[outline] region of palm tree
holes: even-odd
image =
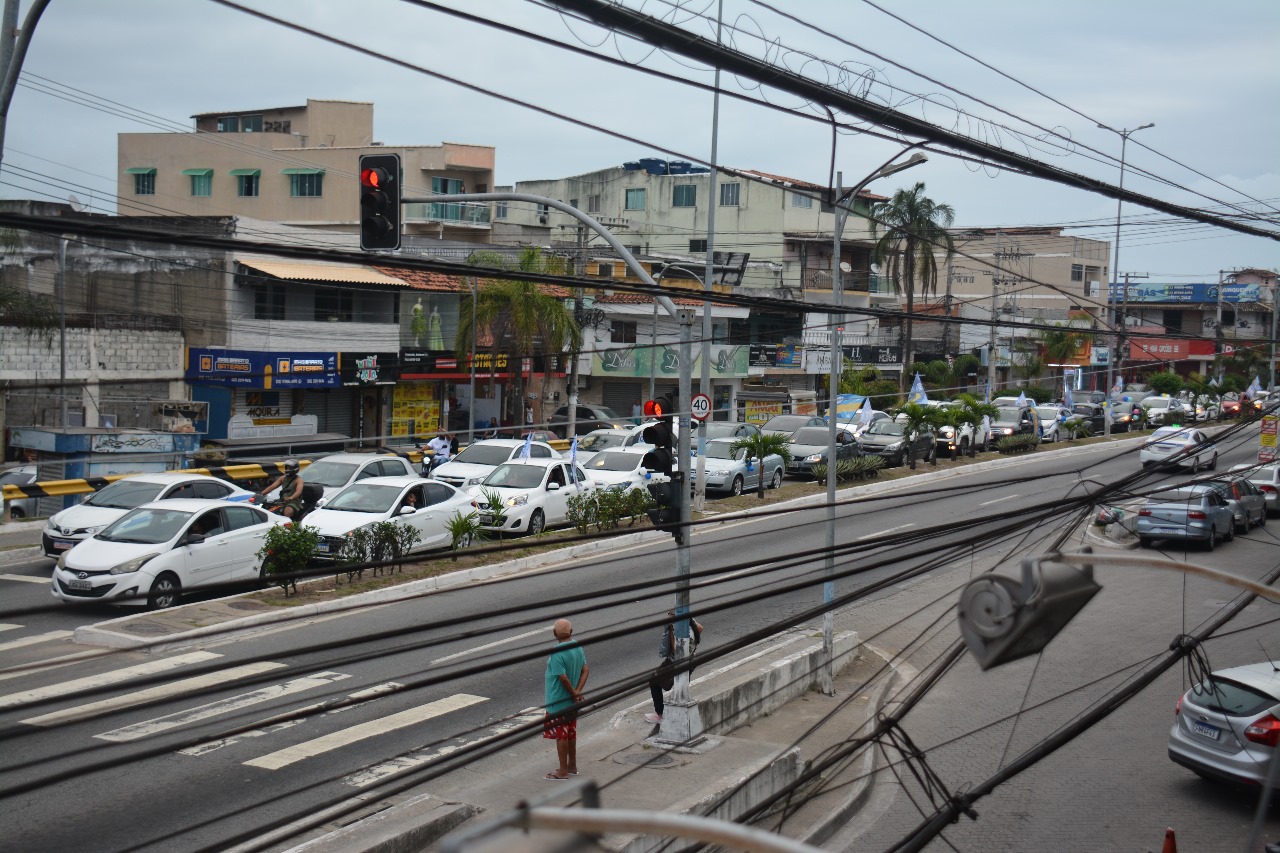
[[[792,459],[788,443],[789,435],[768,435],[760,432],[756,434],[739,438],[732,445],[732,450],[745,449],[749,458],[754,457],[759,460],[756,464],[760,465],[760,475],[758,479],[758,498],[763,500],[765,491],[764,460],[770,455],[778,455],[782,458],[784,466]]]
[[[914,447],[916,436],[925,431],[933,433],[940,424],[943,413],[937,408],[916,403],[906,403],[898,407],[895,418],[904,424],[904,439],[907,444],[907,457],[911,469],[915,471],[916,463]],[[936,439],[934,446],[925,459],[936,465]]]
[[[1066,364],[1075,356],[1085,338],[1083,334],[1068,327],[1058,323],[1056,328],[1042,331],[1041,336],[1041,341],[1047,361],[1051,364]]]
[[[870,234],[876,242],[872,260],[887,270],[896,292],[906,291],[907,307],[904,346],[904,365],[912,363],[913,309],[917,283],[923,296],[936,292],[938,273],[936,250],[945,249],[944,267],[954,255],[954,242],[948,230],[954,220],[954,209],[949,205],[936,203],[924,195],[925,183],[919,182],[910,190],[898,190],[889,201],[876,203],[872,208]],[[900,383],[905,379],[905,370],[900,376]],[[882,228],[884,234],[876,236]]]
[[[956,397],[958,404],[957,411],[961,419],[962,425],[967,425],[971,427],[973,434],[973,439],[970,443],[969,454],[972,458],[976,453],[979,428],[984,416],[993,420],[999,415],[998,408],[993,405],[979,400],[976,396],[969,394],[961,394]]]
[[[561,299],[547,293],[543,285],[527,280],[484,280],[473,295],[463,298],[454,348],[461,360],[469,353],[478,330],[481,337],[488,332],[493,353],[506,352],[511,360],[515,394],[508,395],[506,402],[507,416],[515,423],[523,423],[524,376],[519,367],[524,357],[561,355],[568,349],[575,352],[580,348],[582,335],[572,313]],[[544,256],[537,247],[526,247],[514,261],[507,256],[491,252],[476,252],[468,259],[473,264],[530,273],[566,273],[568,268],[562,259]],[[544,370],[542,399],[545,399],[546,376],[548,371]]]

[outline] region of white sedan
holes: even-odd
[[[60,556],[52,577],[52,596],[66,603],[91,603],[146,604],[154,610],[175,606],[184,590],[251,580],[260,577],[259,551],[269,527],[288,522],[286,518],[243,503],[194,499],[172,499],[147,503],[131,510],[113,523]]]
[[[1190,468],[1194,472],[1204,467],[1210,470],[1217,470],[1218,453],[1215,445],[1203,431],[1191,427],[1167,426],[1158,428],[1139,450],[1139,461],[1144,468],[1171,465]]]
[[[469,445],[451,459],[431,471],[430,478],[461,489],[478,485],[499,465],[510,460],[518,459],[523,450],[525,443],[523,439],[485,439]],[[530,456],[535,459],[560,459],[562,454],[545,442],[530,441]]]
[[[650,481],[650,471],[643,466],[643,459],[652,448],[647,445],[627,449],[615,448],[595,453],[590,460],[582,466],[594,482],[600,487],[622,492],[648,485]]]
[[[560,459],[530,459],[501,464],[479,485],[468,489],[479,507],[481,524],[488,529],[538,534],[548,527],[566,523],[568,519],[568,499],[575,493],[598,488],[595,483],[579,466],[575,470],[576,484],[570,474],[570,462]],[[501,522],[492,508],[490,497],[502,506]]]
[[[446,525],[456,512],[465,516],[475,511],[472,497],[445,483],[426,480],[415,475],[367,478],[351,484],[324,502],[323,506],[304,517],[304,526],[317,528],[321,538],[317,546],[317,559],[334,560],[342,549],[348,535],[358,528],[384,521],[416,528],[420,536],[410,552],[450,547],[453,541]],[[458,544],[463,548],[470,544],[469,540]]]

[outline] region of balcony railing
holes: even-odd
[[[455,203],[433,202],[431,203],[410,203],[403,205],[403,219],[408,220],[431,221],[478,226],[489,226],[491,222],[491,210],[489,205],[476,203]]]

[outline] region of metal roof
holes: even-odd
[[[245,266],[274,277],[286,280],[319,281],[410,287],[409,283],[378,271],[370,267],[325,262],[284,260],[245,256],[238,256],[237,261]]]

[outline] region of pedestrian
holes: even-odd
[[[548,659],[544,679],[545,706],[544,737],[555,741],[559,765],[556,771],[547,773],[544,778],[553,781],[563,781],[578,773],[576,761],[576,726],[577,710],[573,706],[582,701],[583,691],[589,672],[584,652],[579,643],[572,639],[573,628],[570,620],[561,618],[554,623],[553,632],[557,645]]]
[[[649,684],[655,712],[644,715],[647,722],[661,724],[665,707],[662,692],[672,690],[674,683],[674,671],[661,671],[673,664],[676,647],[674,623],[675,619],[675,610],[670,610],[667,615],[669,619],[662,629],[659,653],[662,659],[658,670],[651,679]],[[692,645],[695,652],[704,627],[690,616],[690,625],[692,629]]]
[[[642,423],[643,417],[643,407],[641,401],[637,400],[633,404],[631,414],[631,420],[634,425],[638,425]]]
[[[534,426],[534,410],[531,404],[527,403],[525,407],[525,426]]]

